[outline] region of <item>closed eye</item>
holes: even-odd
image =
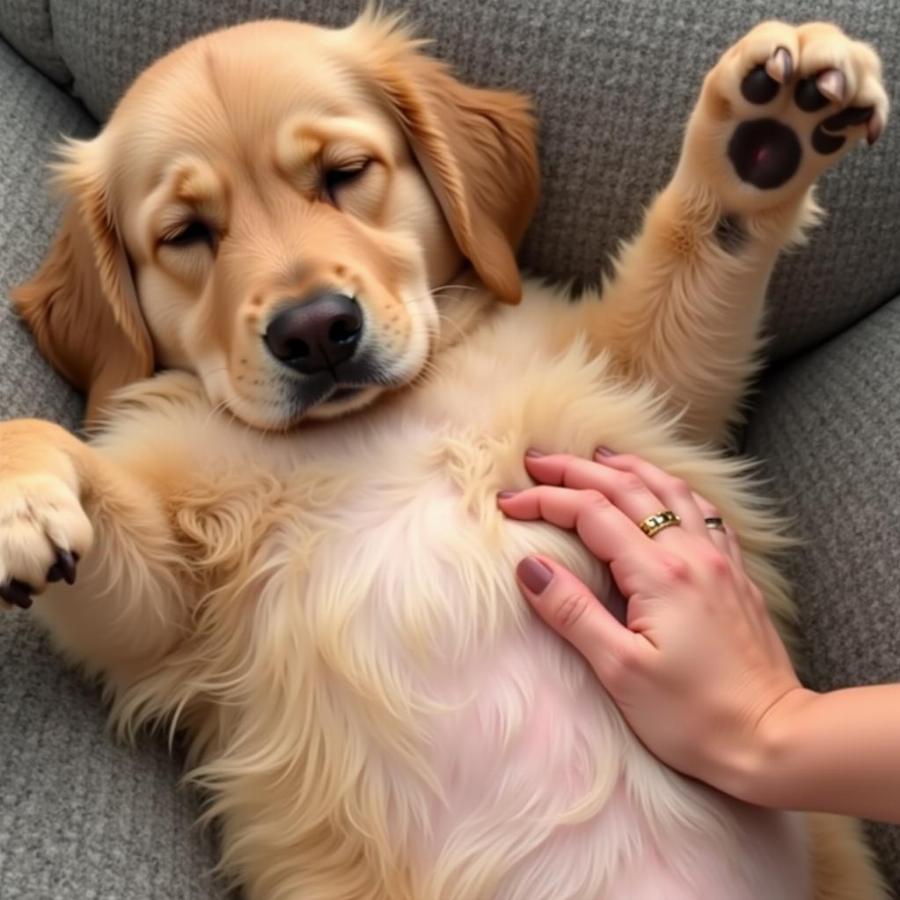
[[[214,250],[216,245],[216,235],[212,228],[205,222],[199,219],[195,219],[181,225],[161,237],[160,243],[172,247],[180,248],[203,244]]]
[[[324,192],[331,201],[335,203],[338,192],[344,187],[360,179],[369,167],[371,160],[365,160],[358,163],[338,168],[334,168],[326,171],[323,176],[323,186]]]

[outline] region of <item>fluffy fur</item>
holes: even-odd
[[[801,61],[824,43],[848,59],[862,100],[880,91],[876,56],[828,26],[763,25],[725,56],[706,80],[675,177],[649,210],[641,236],[624,248],[604,293],[567,305],[552,288],[518,280],[513,255],[534,204],[536,181],[531,119],[520,97],[460,86],[397,25],[369,16],[336,32],[288,23],[258,23],[200,38],[156,64],[131,89],[96,142],[71,145],[59,172],[74,199],[60,238],[41,272],[16,296],[44,351],[70,377],[89,391],[97,432],[88,445],[47,422],[9,422],[0,427],[0,574],[42,589],[57,546],[83,555],[77,586],[50,586],[34,607],[65,654],[105,680],[118,732],[131,738],[146,723],[186,734],[193,779],[208,791],[207,817],[222,825],[222,866],[254,900],[576,900],[727,897],[731,900],[873,900],[886,896],[853,822],[750,808],[670,772],[644,750],[578,656],[530,617],[512,577],[515,561],[533,551],[555,556],[607,597],[610,575],[569,535],[548,526],[507,521],[496,509],[495,493],[528,484],[521,460],[527,446],[587,455],[599,443],[642,455],[680,476],[712,501],[739,535],[749,569],[782,620],[791,618],[786,587],[770,561],[784,541],[779,525],[753,495],[746,465],[716,452],[755,368],[764,288],[776,254],[817,214],[808,188],[824,164],[809,158],[790,184],[770,193],[742,189],[723,156],[734,119],[749,114],[736,91],[750,56],[785,45]],[[298,413],[281,366],[265,355],[259,336],[287,290],[296,296],[322,280],[352,284],[391,379],[347,400],[321,398]],[[377,168],[331,203],[322,201],[315,174],[346,145],[377,158]],[[186,208],[216,224],[212,245],[173,248],[164,235],[183,222]],[[747,240],[738,253],[721,247],[714,234],[724,212],[739,212]],[[314,66],[317,86],[287,75]],[[154,366],[183,369],[140,381]]]

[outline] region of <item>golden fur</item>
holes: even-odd
[[[624,248],[603,294],[565,305],[553,289],[519,280],[514,253],[536,202],[537,177],[532,118],[522,97],[462,86],[395,22],[366,15],[340,32],[285,22],[252,23],[195,40],[150,67],[132,87],[97,140],[68,144],[57,172],[72,202],[45,266],[15,296],[45,355],[88,394],[96,435],[86,444],[47,422],[17,421],[0,426],[0,576],[47,589],[34,607],[64,653],[106,683],[117,729],[127,737],[148,722],[187,734],[193,778],[210,792],[207,816],[222,823],[223,868],[255,900],[536,900],[726,896],[731,900],[874,900],[886,894],[852,822],[750,809],[666,770],[641,747],[581,661],[528,614],[511,575],[517,559],[537,551],[559,558],[605,596],[610,576],[571,536],[546,526],[506,521],[495,508],[495,493],[528,483],[521,459],[527,446],[588,455],[597,442],[642,455],[682,477],[713,502],[739,534],[749,568],[778,616],[791,618],[786,588],[770,559],[784,541],[779,526],[752,493],[746,465],[716,452],[755,368],[764,289],[775,257],[817,215],[809,186],[827,162],[808,157],[792,182],[772,192],[738,187],[723,152],[730,126],[745,110],[736,90],[742,68],[762,45],[790,47],[796,59],[838,47],[853,68],[858,95],[886,113],[875,54],[828,26],[762,25],[725,55],[706,80],[674,179],[649,210],[640,236]],[[383,383],[297,411],[284,368],[265,352],[260,335],[285,296],[301,297],[323,283],[351,291],[364,304],[372,345],[390,365]],[[76,586],[45,585],[57,546],[82,555]],[[714,237],[724,212],[741,214],[747,244],[731,254]],[[364,174],[325,198],[323,172],[371,159]],[[205,238],[179,246],[178,230],[200,220]]]

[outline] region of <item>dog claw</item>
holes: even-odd
[[[793,72],[793,60],[790,52],[784,47],[779,46],[765,64],[765,70],[770,77],[777,82],[784,84],[790,82]]]
[[[56,561],[48,573],[47,580],[52,581],[64,580],[69,586],[75,583],[77,572],[78,554],[67,550],[57,549],[57,554]]]
[[[867,123],[866,138],[867,142],[870,146],[874,144],[881,135],[884,129],[884,120],[882,115],[876,111],[869,119]]]
[[[846,81],[843,73],[836,69],[829,69],[819,74],[816,78],[816,86],[820,93],[832,101],[839,104],[843,102],[846,90]]]
[[[15,579],[10,581],[0,584],[0,598],[22,609],[27,609],[32,606],[33,601],[31,595],[32,589],[30,585]]]

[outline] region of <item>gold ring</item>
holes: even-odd
[[[639,527],[647,537],[653,537],[665,528],[682,524],[679,516],[670,510],[664,510],[656,514],[649,516],[639,523]]]
[[[726,529],[722,518],[718,517],[705,517],[704,521],[707,528],[713,530],[719,530],[724,532]]]

